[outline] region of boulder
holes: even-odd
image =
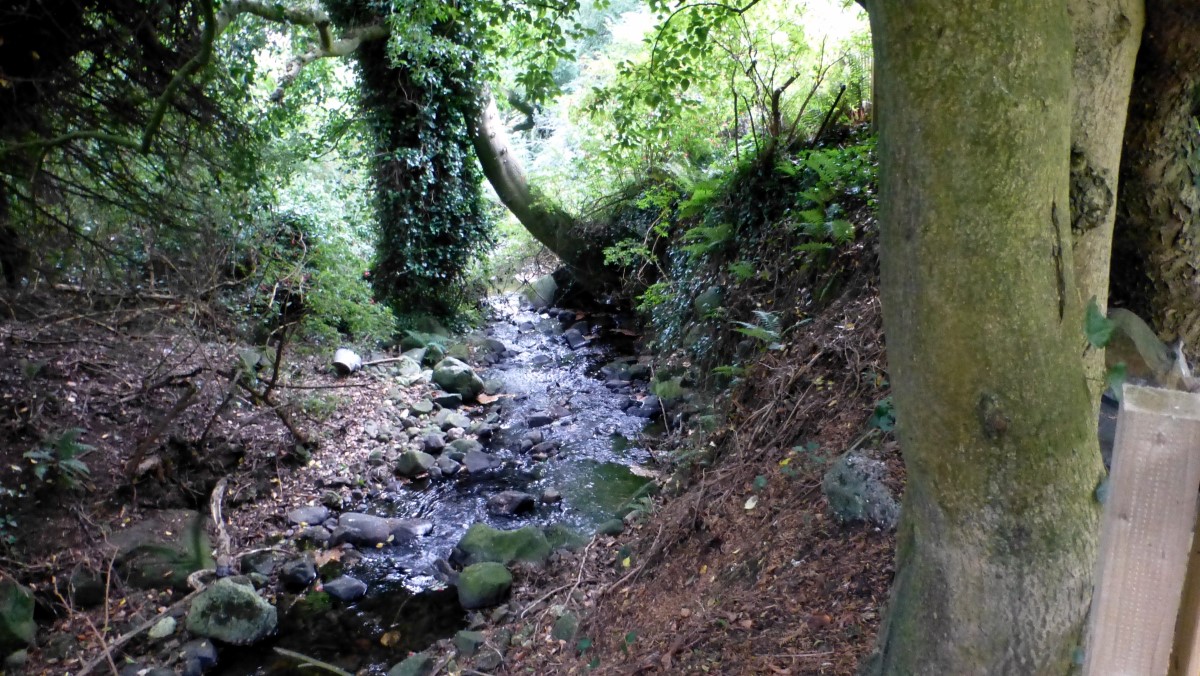
[[[882,481],[886,473],[886,466],[880,461],[871,459],[854,452],[850,452],[842,455],[826,473],[822,482],[822,487],[834,516],[844,522],[868,521],[884,529],[894,529],[899,517],[899,504]]]
[[[563,339],[572,350],[578,349],[588,345],[590,341],[584,336],[582,332],[574,328],[569,328],[563,334]]]
[[[506,564],[516,561],[540,564],[546,560],[551,550],[550,545],[544,533],[536,526],[527,526],[516,530],[506,531],[496,529],[481,523],[473,524],[456,545],[451,555],[451,560],[456,564],[468,566],[476,563],[491,562]]]
[[[371,546],[387,542],[389,537],[392,533],[392,527],[387,518],[352,512],[342,514],[338,520],[338,527],[334,532],[330,544],[334,546],[347,542],[357,546]]]
[[[586,545],[589,539],[564,523],[556,523],[545,527],[543,531],[552,549],[574,551]]]
[[[461,464],[457,462],[448,456],[442,456],[437,459],[436,465],[441,471],[444,476],[452,476],[458,473],[462,468]]]
[[[330,510],[324,506],[302,506],[292,510],[287,513],[287,519],[290,524],[303,526],[306,525],[317,525],[321,524],[330,517]]]
[[[420,415],[426,415],[432,412],[434,408],[434,402],[428,399],[423,399],[413,403],[409,408],[413,412]]]
[[[412,450],[407,450],[397,459],[396,472],[403,476],[414,477],[427,472],[435,464],[435,458],[431,455],[422,451]]]
[[[341,576],[322,585],[322,590],[334,598],[346,602],[354,601],[362,597],[366,594],[368,588],[365,583],[355,578],[348,576]]]
[[[501,461],[496,456],[482,451],[473,450],[464,454],[462,462],[469,473],[479,473],[498,468],[502,465]]]
[[[442,434],[436,433],[431,433],[424,436],[422,440],[425,452],[434,455],[440,454],[446,446],[445,440]]]
[[[427,519],[415,518],[395,518],[387,520],[389,524],[393,541],[400,540],[411,540],[428,535],[433,529],[433,522]]]
[[[435,667],[435,663],[433,657],[425,653],[416,653],[395,665],[387,672],[386,676],[430,676],[434,673]]]
[[[294,591],[303,589],[317,579],[317,571],[315,563],[309,557],[305,556],[291,561],[282,566],[279,577],[282,584],[287,588]]]
[[[464,400],[473,401],[483,390],[483,382],[470,366],[463,362],[452,357],[448,357],[435,364],[433,375],[433,379],[436,384],[447,392],[459,394]]]
[[[478,453],[483,451],[483,446],[477,440],[466,438],[460,438],[450,443],[449,448],[453,451],[461,452],[465,455],[474,452]]]
[[[163,588],[188,589],[187,578],[193,571],[216,566],[211,556],[211,547],[205,527],[206,515],[188,510],[157,510],[148,512],[143,520],[110,536],[107,542],[116,549],[116,564],[130,585],[139,588]]]
[[[540,277],[522,290],[523,297],[537,310],[543,310],[553,304],[558,292],[558,284],[551,273]]]
[[[493,515],[510,516],[531,511],[536,507],[536,497],[530,494],[513,490],[508,490],[490,496],[487,501],[487,511]]]
[[[495,606],[502,602],[510,590],[513,579],[511,574],[503,564],[492,562],[482,562],[467,566],[459,575],[456,586],[460,603],[465,610],[475,610]]]
[[[277,624],[277,613],[275,607],[260,597],[250,585],[239,584],[230,578],[221,578],[203,591],[193,600],[187,616],[186,624],[188,631],[200,636],[211,638],[235,645],[247,645],[257,642],[274,631]]]
[[[457,393],[452,393],[440,392],[435,394],[433,402],[445,409],[457,409],[462,405],[463,401],[462,395]]]
[[[483,633],[478,631],[460,630],[452,639],[458,655],[465,657],[471,657],[475,655],[481,646],[485,644],[486,639]]]

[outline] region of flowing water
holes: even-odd
[[[492,299],[493,318],[484,332],[509,348],[502,359],[479,375],[502,382],[501,399],[494,404],[496,432],[483,445],[505,463],[495,472],[416,483],[349,508],[381,516],[428,519],[435,525],[430,536],[369,552],[345,572],[369,584],[367,597],[346,606],[312,594],[282,617],[280,633],[274,644],[335,664],[351,672],[364,668],[371,674],[384,674],[389,665],[467,626],[467,614],[458,606],[456,594],[435,575],[434,561],[446,558],[470,525],[480,522],[505,530],[530,525],[565,524],[585,536],[632,501],[650,482],[641,466],[651,459],[639,442],[646,420],[624,412],[631,395],[606,386],[600,367],[631,352],[633,347],[622,317],[600,313],[572,318],[588,322],[592,343],[573,351],[561,337],[565,321],[522,309],[515,295]],[[562,501],[555,504],[539,503],[534,512],[512,517],[488,514],[487,497],[510,488],[537,495],[550,488],[561,493]],[[231,661],[223,657],[221,673],[295,674],[295,661],[271,661],[267,646],[259,644]],[[549,410],[560,416],[551,424],[538,428],[545,440],[559,443],[558,453],[541,462],[520,449],[529,431],[526,418]]]

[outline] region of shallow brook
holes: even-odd
[[[478,336],[500,340],[507,349],[493,366],[478,369],[482,379],[502,382],[497,402],[468,411],[474,418],[493,413],[494,434],[483,442],[485,450],[504,463],[492,472],[413,482],[346,509],[387,517],[429,519],[434,530],[424,537],[363,552],[365,557],[344,571],[369,585],[366,597],[346,605],[311,591],[296,604],[280,596],[280,632],[275,639],[243,650],[225,649],[216,674],[296,674],[297,661],[273,658],[271,647],[290,649],[348,670],[382,674],[411,651],[418,651],[468,625],[468,614],[458,605],[456,593],[435,574],[435,561],[446,558],[471,524],[482,522],[500,529],[562,524],[587,537],[602,523],[635,506],[653,476],[641,467],[652,459],[638,441],[648,420],[625,412],[638,395],[615,381],[606,385],[602,366],[624,357],[627,364],[634,345],[628,331],[616,329],[623,320],[604,314],[553,315],[522,310],[515,295],[492,299],[493,319]],[[548,490],[561,496],[561,500],[538,500],[533,511],[512,517],[488,513],[487,498],[507,489],[542,496]],[[588,344],[573,350],[564,341],[563,328],[586,321]],[[529,434],[557,447],[543,459],[529,449]],[[528,422],[548,413],[553,420],[532,430]]]

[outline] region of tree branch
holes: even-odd
[[[204,22],[198,51],[175,74],[156,100],[148,121],[139,138],[125,136],[98,129],[74,131],[52,138],[13,144],[0,144],[0,156],[16,150],[35,148],[44,150],[65,145],[78,140],[92,140],[131,149],[141,154],[148,153],[176,93],[189,79],[211,62],[215,40],[242,14],[250,14],[272,22],[317,27],[320,46],[297,59],[288,69],[280,88],[271,96],[274,101],[284,85],[294,80],[304,66],[318,58],[347,56],[365,41],[386,37],[390,32],[385,25],[373,25],[349,30],[342,39],[333,40],[329,33],[330,18],[323,10],[286,7],[257,0],[229,0],[216,12],[213,0],[195,0]]]

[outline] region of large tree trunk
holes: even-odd
[[[1072,37],[1065,2],[963,3],[952,0],[875,0],[869,4],[876,57],[881,191],[881,283],[890,371],[908,480],[897,544],[897,570],[887,622],[866,671],[887,674],[1067,674],[1081,637],[1091,593],[1099,508],[1092,494],[1103,472],[1082,361],[1082,304],[1075,284],[1068,196],[1071,119]]]
[[[604,268],[602,250],[604,244],[596,233],[590,233],[572,216],[545,198],[535,195],[517,158],[513,156],[508,144],[508,136],[499,115],[494,99],[488,94],[479,116],[471,130],[473,145],[485,175],[504,204],[531,235],[558,256],[578,280],[590,286],[602,284],[613,275]]]
[[[1068,9],[1072,24],[1075,47],[1073,68],[1070,202],[1076,278],[1082,300],[1094,297],[1102,310],[1108,306],[1110,259],[1122,141],[1135,62],[1145,20],[1143,0],[1069,0]],[[1099,394],[1104,386],[1104,359],[1101,351],[1088,351],[1085,367],[1095,406],[1099,406]]]
[[[1113,290],[1115,298],[1148,319],[1165,340],[1183,339],[1193,353],[1200,348],[1200,223],[1200,157],[1197,146],[1197,89],[1200,84],[1200,4],[1152,0],[1147,3],[1147,24],[1136,67],[1122,162],[1118,217],[1114,242]]]

